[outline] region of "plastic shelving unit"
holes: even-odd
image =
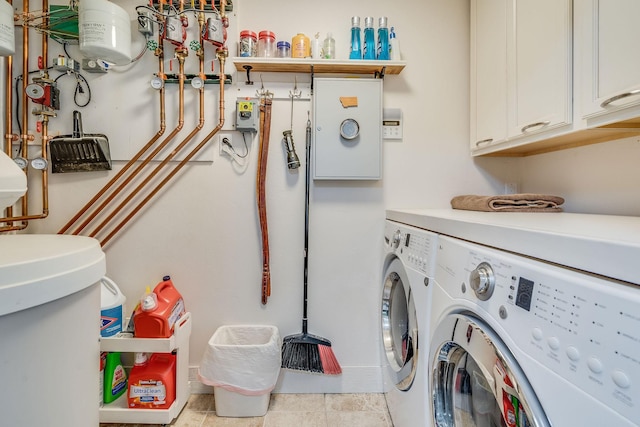
[[[149,338],[134,338],[118,336],[110,337],[101,337],[100,351],[132,353],[136,352],[165,353],[176,351],[176,398],[169,409],[144,409],[128,408],[126,393],[112,403],[100,407],[100,415],[99,419],[101,423],[167,424],[171,423],[178,415],[185,405],[189,396],[188,370],[189,352],[189,339],[192,325],[190,312],[186,312],[174,325],[174,334],[168,338],[153,339]]]

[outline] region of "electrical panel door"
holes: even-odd
[[[381,179],[382,167],[382,95],[383,83],[382,79],[360,78],[315,78],[314,82],[313,133],[313,178],[320,180],[374,180]]]

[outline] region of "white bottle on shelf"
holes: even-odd
[[[397,38],[397,36],[395,32],[394,27],[391,27],[390,32],[390,60],[395,61],[399,61],[401,60],[401,56],[399,42]]]

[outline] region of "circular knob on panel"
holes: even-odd
[[[492,295],[495,284],[495,277],[491,265],[485,262],[482,262],[472,271],[469,278],[471,287],[474,291],[477,297],[481,300],[488,300]]]
[[[400,230],[397,230],[394,234],[392,240],[392,244],[394,248],[398,248],[400,244],[401,238],[401,234]]]

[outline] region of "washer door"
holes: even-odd
[[[391,262],[386,270],[383,287],[381,311],[382,340],[392,379],[398,389],[405,391],[410,388],[416,375],[418,355],[418,325],[412,291],[405,271],[401,261],[396,258]]]
[[[549,427],[550,424],[530,384],[508,348],[491,328],[472,314],[450,314],[435,329],[430,351],[430,359],[432,363],[432,375],[430,387],[435,425],[439,427]]]

